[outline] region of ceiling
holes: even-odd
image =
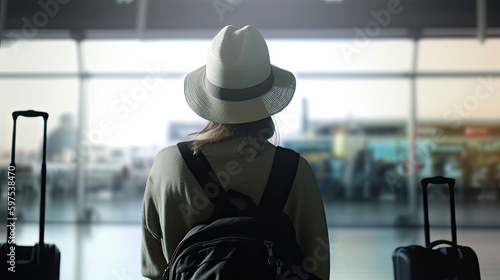
[[[0,29],[5,37],[17,35],[27,37],[73,36],[126,38],[133,37],[149,38],[180,37],[213,37],[213,32],[229,24],[239,26],[254,25],[269,36],[284,37],[354,37],[358,36],[397,37],[445,37],[478,36],[477,26],[483,24],[484,37],[500,36],[500,1],[492,0],[484,0],[485,8],[477,9],[476,0],[309,0],[40,0],[0,0]],[[483,11],[483,15],[478,22],[477,11]]]

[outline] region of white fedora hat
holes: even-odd
[[[234,124],[251,122],[263,119],[279,112],[287,106],[293,97],[296,82],[293,74],[288,71],[279,68],[271,64],[267,45],[264,39],[257,29],[252,26],[246,26],[240,29],[234,26],[226,26],[218,33],[212,41],[208,51],[206,65],[199,68],[186,75],[184,82],[184,89],[186,101],[192,110],[203,118],[217,123]]]

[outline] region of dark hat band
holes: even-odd
[[[273,86],[274,82],[274,76],[272,70],[270,75],[262,82],[254,86],[246,88],[236,89],[232,89],[222,88],[217,86],[213,84],[205,77],[205,88],[208,93],[212,96],[218,99],[226,101],[242,101],[254,98],[259,96],[267,92]]]

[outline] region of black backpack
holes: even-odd
[[[286,202],[296,174],[299,158],[298,154],[288,149],[277,147],[271,172],[259,206],[256,206],[251,198],[243,194],[233,190],[224,191],[209,163],[201,152],[194,154],[190,148],[190,142],[182,142],[177,144],[186,163],[193,174],[204,190],[207,196],[214,205],[214,211],[211,219],[196,226],[190,230],[176,248],[161,279],[168,280],[207,279],[220,280],[229,279],[233,280],[256,279],[262,280],[271,279],[320,279],[313,274],[307,273],[304,264],[304,259],[296,239],[295,229],[289,217],[282,211]],[[206,186],[216,186],[216,192],[208,192]]]

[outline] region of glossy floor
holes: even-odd
[[[46,223],[46,243],[56,243],[62,252],[61,269],[61,280],[93,280],[97,279],[116,280],[130,280],[143,279],[140,273],[140,224],[136,223],[123,224],[109,224],[101,223],[87,224],[65,223]],[[389,227],[331,227],[330,231],[331,263],[331,279],[350,280],[384,280],[393,279],[391,252],[397,247],[412,244],[423,244],[422,228],[408,228],[400,229]],[[458,234],[459,243],[472,247],[476,252],[480,261],[482,280],[500,280],[500,229],[460,228]],[[30,245],[36,243],[38,236],[38,225],[34,223],[24,223],[16,226],[16,234],[19,245]],[[449,239],[449,230],[442,228],[432,230],[431,239]],[[5,236],[5,227],[0,230],[0,235]]]

